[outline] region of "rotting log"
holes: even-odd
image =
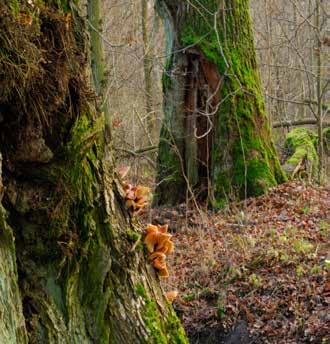
[[[287,158],[283,167],[284,170],[291,179],[299,177],[300,178],[304,178],[310,181],[315,178],[318,170],[319,159],[316,148],[317,136],[314,132],[308,129],[304,128],[296,128],[287,134],[285,142],[285,149]]]
[[[274,128],[289,127],[301,126],[308,125],[317,125],[317,120],[314,118],[308,118],[306,119],[297,120],[287,121],[282,121],[273,123],[272,127]],[[323,127],[330,127],[330,122],[326,121],[323,121]]]

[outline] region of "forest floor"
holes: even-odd
[[[211,213],[201,209],[188,210],[184,204],[177,207],[152,209],[146,217],[151,218],[157,223],[168,223],[175,245],[175,251],[169,258],[168,263],[171,277],[163,282],[165,291],[177,290],[179,293],[173,304],[181,320],[192,343],[221,343],[225,333],[229,333],[223,342],[229,343],[328,343],[330,339],[330,317],[329,313],[330,287],[329,273],[330,269],[329,243],[330,223],[330,188],[312,186],[296,182],[290,182],[271,189],[267,194],[257,198],[252,198],[240,204],[232,204],[227,209],[217,213]]]

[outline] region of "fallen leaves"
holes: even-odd
[[[152,210],[152,217],[170,223],[176,242],[176,254],[166,261],[172,272],[164,287],[178,290],[182,297],[174,299],[174,306],[178,311],[187,333],[191,336],[205,328],[221,328],[230,331],[241,318],[248,322],[249,332],[261,342],[283,344],[301,342],[320,343],[329,341],[330,323],[328,312],[330,292],[329,265],[329,226],[330,194],[329,189],[307,185],[296,182],[290,182],[271,189],[266,195],[246,200],[245,206],[232,204],[230,211],[200,217],[197,212],[186,208],[181,205],[175,208]]]

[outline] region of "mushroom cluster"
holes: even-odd
[[[169,276],[168,271],[166,264],[166,255],[173,252],[174,248],[174,244],[171,240],[171,235],[167,233],[168,225],[156,225],[148,224],[146,230],[146,235],[144,241],[148,250],[151,254],[149,255],[149,259],[152,263],[153,267],[157,270],[160,277],[166,278]]]
[[[151,193],[150,188],[143,186],[133,186],[129,183],[125,183],[124,187],[125,195],[125,204],[127,209],[131,209],[133,213],[133,215],[137,215],[141,213],[144,208],[148,203],[149,198]]]
[[[130,166],[122,166],[117,168],[117,172],[119,176],[122,181],[123,188],[125,193],[125,202],[126,208],[132,211],[133,215],[137,215],[141,213],[144,208],[148,203],[151,196],[151,192],[150,188],[143,186],[134,186],[126,181],[125,178],[130,170]]]

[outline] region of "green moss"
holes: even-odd
[[[214,174],[216,197],[218,201],[223,197],[234,196],[242,197],[262,194],[270,187],[275,185],[279,182],[286,181],[279,164],[273,144],[270,137],[269,127],[264,124],[266,120],[263,110],[263,101],[258,101],[258,98],[251,98],[245,95],[238,95],[227,102],[226,107],[223,111],[228,113],[225,115],[221,115],[221,120],[228,125],[219,127],[219,132],[220,140],[216,140],[216,147],[213,157],[215,165],[225,160],[225,153],[222,148],[217,148],[230,144],[232,148],[232,152],[228,152],[233,162],[227,164],[227,168],[223,167],[215,170]],[[261,125],[265,126],[259,129]]]
[[[142,284],[138,284],[136,287],[136,291],[137,295],[143,298],[146,298],[147,296],[145,289]]]
[[[163,326],[155,301],[149,300],[150,299],[145,299],[145,307],[143,315],[144,316],[144,320],[148,329],[150,332],[150,337],[153,343],[158,344],[165,344],[169,343],[167,341],[166,334],[164,333]]]
[[[309,178],[316,175],[319,161],[318,160],[318,156],[316,148],[317,135],[310,130],[305,128],[296,128],[291,131],[287,136],[285,142],[285,148],[288,153],[289,157],[286,161],[284,167],[288,174],[293,177],[293,173],[298,165],[304,160],[306,159],[307,163],[307,174]]]
[[[168,89],[172,86],[171,75],[171,70],[173,63],[173,58],[172,53],[168,59],[167,59],[164,67],[164,71],[162,77],[163,90],[167,90]]]
[[[140,283],[136,287],[137,296],[138,295],[143,298],[144,302],[143,318],[147,327],[149,331],[150,337],[148,343],[161,344],[188,344],[187,338],[179,320],[173,309],[169,306],[171,310],[170,314],[164,319],[160,316],[156,302],[152,300],[148,297],[144,287]]]
[[[168,342],[168,343],[173,344],[188,344],[188,339],[187,341],[186,335],[180,321],[174,311],[172,310],[171,314],[168,316],[166,325],[165,326],[165,330],[167,334]]]
[[[134,243],[140,241],[141,239],[141,234],[137,232],[130,229],[127,230],[127,235],[129,240]]]
[[[37,1],[39,4],[44,3],[48,5],[49,6],[54,6],[65,13],[69,13],[71,10],[71,4],[77,5],[79,0],[37,0]]]

